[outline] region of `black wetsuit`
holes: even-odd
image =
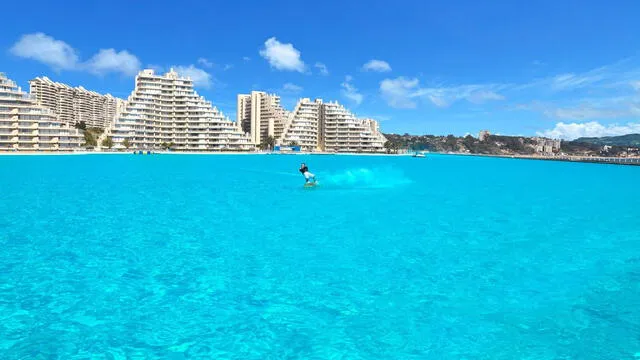
[[[299,170],[303,175],[304,173],[309,171],[307,166],[305,166],[299,169]]]

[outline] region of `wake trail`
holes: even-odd
[[[340,171],[336,173],[329,173],[322,175],[318,175],[319,179],[323,185],[327,185],[344,188],[367,188],[371,189],[382,188],[393,188],[411,183],[411,180],[405,176],[402,172],[393,168],[354,168]]]

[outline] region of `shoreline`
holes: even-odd
[[[459,153],[432,153],[434,154],[460,156],[468,156],[513,159],[530,160],[553,161],[564,162],[583,163],[606,164],[615,165],[640,166],[640,157],[592,157],[588,156],[566,155],[562,156],[524,155],[481,154]]]
[[[449,152],[428,152],[427,157],[431,154],[437,155],[460,156],[472,156],[477,157],[531,160],[554,161],[580,163],[589,163],[619,165],[636,166],[640,166],[640,157],[595,157],[570,155],[560,156],[524,155],[488,154],[455,153]],[[279,156],[370,156],[393,157],[412,157],[412,153],[393,154],[383,153],[338,153],[316,152],[287,152],[283,153],[265,152],[223,152],[219,151],[203,152],[179,151],[153,151],[150,155],[232,155]],[[70,152],[66,151],[32,152],[9,152],[1,151],[0,156],[62,156],[105,155],[147,155],[146,153],[140,154],[135,154],[131,151],[76,151]]]
[[[262,156],[271,155],[280,156],[284,155],[295,156],[307,155],[322,156],[332,155],[341,156],[391,156],[395,157],[400,156],[411,156],[411,154],[364,153],[337,153],[315,152],[288,152],[284,153],[262,152],[229,152],[213,151],[209,152],[205,151],[201,152],[183,151],[151,151],[151,154],[134,154],[133,151],[75,151],[71,152],[67,151],[46,151],[38,152],[26,151],[10,152],[0,151],[0,156],[70,156],[93,155],[135,155],[139,156],[156,155],[264,155]]]

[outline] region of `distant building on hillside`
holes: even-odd
[[[536,143],[534,146],[536,152],[544,154],[551,154],[559,152],[561,147],[561,140],[557,139],[551,139],[539,137],[534,137],[533,139]]]
[[[487,130],[481,130],[478,137],[480,141],[484,141],[492,134]]]

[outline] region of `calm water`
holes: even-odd
[[[323,156],[92,155],[88,156],[0,156],[0,359],[604,359],[640,359],[640,167],[445,156],[422,158]],[[302,160],[318,175],[320,187],[306,190],[297,168]]]

